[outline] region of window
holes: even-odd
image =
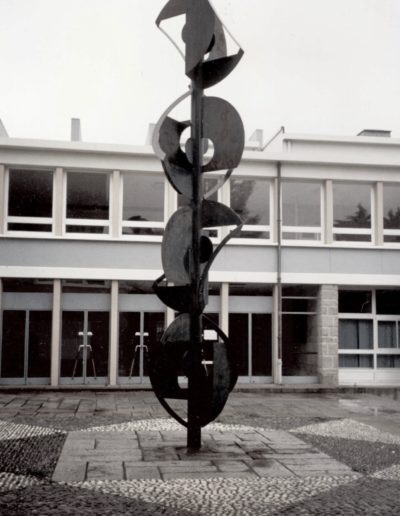
[[[384,372],[379,374],[380,369],[398,369],[392,372],[397,379],[400,371],[400,289],[375,289],[373,290],[343,290],[339,292],[339,368],[361,368],[374,369],[374,375],[378,375],[377,381],[387,381],[387,377]],[[349,372],[352,382],[357,380],[356,372]],[[365,378],[362,372],[360,378]]]
[[[383,222],[384,228],[384,242],[400,243],[400,184],[394,185],[385,184],[383,187],[383,202],[384,218]]]
[[[349,291],[345,290],[339,292],[339,313],[371,313],[372,309],[372,291]]]
[[[269,182],[263,179],[254,179],[240,178],[238,179],[231,179],[230,186],[230,190],[231,208],[239,215],[245,224],[239,238],[266,239],[270,239],[270,187]]]
[[[339,349],[373,349],[373,325],[372,320],[339,320]]]
[[[9,171],[8,206],[7,227],[9,231],[52,232],[52,211],[53,189],[53,172],[49,171],[29,170],[16,170],[14,169]]]
[[[108,234],[110,225],[109,218],[109,190],[110,178],[109,174],[97,173],[67,172],[67,179],[66,225],[66,233],[95,233]]]
[[[339,241],[356,241],[371,242],[372,233],[371,226],[371,185],[348,183],[333,183],[333,212],[334,226],[333,228],[334,240]]]
[[[321,184],[314,182],[284,182],[282,185],[282,238],[288,240],[292,239],[309,240],[321,240]]]
[[[122,226],[124,235],[162,235],[164,226],[164,179],[161,175],[149,174],[141,174],[125,173],[123,176],[123,219]]]
[[[399,326],[397,321],[378,321],[378,344],[379,348],[399,348]]]

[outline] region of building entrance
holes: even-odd
[[[61,384],[106,384],[108,380],[109,346],[109,312],[99,311],[79,310],[81,311],[64,311],[62,315],[62,335],[61,358]]]
[[[1,369],[0,384],[50,384],[51,353],[51,334],[52,316],[51,311],[33,310],[3,310],[3,323],[1,353]]]
[[[151,350],[153,345],[160,340],[165,328],[165,316],[164,312],[127,312],[120,312],[119,319],[119,383],[148,383],[148,362]]]

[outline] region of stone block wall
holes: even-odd
[[[317,303],[317,315],[316,328],[318,337],[317,339],[318,361],[318,370],[319,382],[324,385],[332,386],[333,387],[338,385],[338,287],[335,285],[321,285],[318,296]]]

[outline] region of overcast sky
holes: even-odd
[[[10,136],[66,140],[70,135],[70,117],[81,118],[84,141],[141,144],[145,142],[148,124],[157,120],[163,110],[188,88],[182,58],[165,36],[157,29],[154,22],[166,0],[0,0],[0,116]],[[263,129],[267,139],[283,124],[290,133],[355,135],[364,128],[389,129],[394,137],[400,137],[400,0],[214,0],[213,4],[230,31],[244,48],[245,55],[233,73],[208,93],[221,96],[233,103],[243,118],[247,137],[257,128]]]

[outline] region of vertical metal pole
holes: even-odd
[[[190,327],[190,335],[188,393],[188,417],[187,448],[197,450],[201,448],[201,430],[199,412],[199,399],[201,395],[199,376],[201,357],[201,345],[202,339],[200,297],[200,252],[201,218],[202,186],[201,170],[203,164],[202,141],[202,109],[203,89],[197,86],[193,80],[192,85],[191,123],[192,153],[193,164],[192,187],[193,194],[191,203],[192,211],[192,246],[190,274],[191,278],[191,302]]]

